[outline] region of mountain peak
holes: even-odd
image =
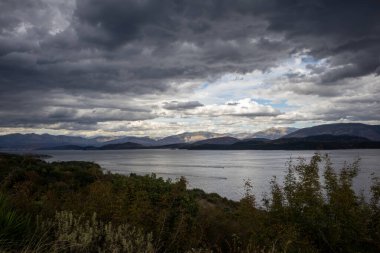
[[[257,138],[271,139],[271,140],[280,138],[297,130],[299,130],[297,128],[289,127],[272,127],[265,130],[257,132],[247,136],[246,138],[248,139]]]
[[[161,139],[157,141],[160,145],[164,145],[180,143],[191,143],[204,140],[209,139],[226,136],[225,134],[214,133],[205,131],[199,131],[195,132],[186,132],[179,134],[166,137]]]

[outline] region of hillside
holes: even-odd
[[[7,135],[0,136],[0,149],[30,149],[28,150],[36,149],[52,147],[63,146],[67,145],[90,146],[96,146],[102,143],[94,138],[93,139],[89,139],[81,137],[70,136],[60,135],[57,136],[48,134],[41,134],[43,135],[35,134],[11,134]]]
[[[129,136],[125,136],[127,137],[123,137],[101,143],[104,145],[117,144],[118,144],[130,142],[130,143],[134,143],[146,146],[150,146],[157,145],[157,141],[151,138],[147,137],[141,137]]]
[[[111,144],[105,145],[98,148],[96,149],[103,150],[114,150],[131,149],[140,149],[145,147],[146,146],[137,143],[129,142],[125,142],[127,143]]]
[[[343,168],[322,167],[329,157],[316,154],[308,161],[293,164],[288,167],[287,180],[281,183],[276,181],[269,182],[272,190],[261,200],[252,191],[252,187],[249,182],[245,184],[245,196],[239,201],[232,201],[213,193],[206,193],[199,189],[188,189],[186,179],[182,178],[175,181],[158,178],[153,174],[144,176],[106,173],[99,165],[89,162],[46,162],[36,157],[5,154],[0,154],[0,218],[1,252],[22,252],[35,253],[46,252],[69,253],[111,252],[180,253],[205,253],[218,252],[222,253],[273,252],[365,252],[372,253],[379,252],[379,226],[380,201],[378,195],[380,191],[380,183],[374,180],[369,195],[371,202],[362,199],[353,189],[353,182],[359,170],[357,163]]]
[[[227,136],[223,137],[221,137],[208,139],[200,141],[194,142],[192,145],[196,146],[197,145],[211,144],[216,145],[230,145],[240,141],[239,139]]]
[[[312,136],[319,135],[333,135],[337,136],[342,135],[356,136],[366,138],[370,140],[376,141],[380,141],[380,125],[369,125],[358,123],[338,123],[336,124],[329,124],[300,129],[283,137],[284,138],[296,138]]]

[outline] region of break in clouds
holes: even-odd
[[[336,122],[380,123],[380,2],[376,0],[314,0],[310,1],[292,0],[105,0],[1,0],[0,5],[0,127],[2,132],[44,132],[89,135],[125,134],[159,136],[186,131],[206,130],[220,132],[251,132],[271,126],[300,126]]]

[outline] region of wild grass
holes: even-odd
[[[25,239],[29,236],[30,230],[30,225],[31,221],[29,216],[20,214],[13,210],[9,203],[8,199],[5,195],[0,193],[0,244],[3,247],[13,248],[23,244],[25,244]]]
[[[105,223],[98,220],[95,212],[89,220],[81,216],[75,216],[72,212],[66,211],[62,211],[56,213],[54,218],[45,220],[40,223],[40,229],[44,231],[50,231],[51,242],[50,252],[111,252],[117,253],[121,252],[130,253],[138,252],[145,253],[153,253],[152,235],[144,233],[141,229],[137,229],[127,224],[114,226],[111,222]]]

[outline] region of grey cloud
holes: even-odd
[[[48,127],[55,130],[59,126],[70,126],[70,129],[80,125],[95,125],[100,122],[117,121],[130,121],[151,119],[156,117],[149,107],[132,104],[136,102],[126,103],[122,101],[122,97],[118,97],[119,100],[110,101],[107,96],[97,96],[94,94],[93,98],[84,98],[81,96],[74,96],[65,94],[58,91],[48,93],[48,96],[42,96],[39,92],[26,91],[15,94],[0,93],[0,127]],[[82,130],[82,127],[77,128]]]
[[[214,79],[227,72],[245,73],[255,70],[268,71],[291,54],[307,49],[315,59],[327,59],[330,68],[314,68],[313,73],[317,76],[314,87],[287,87],[299,93],[308,94],[319,93],[323,96],[334,97],[340,93],[336,89],[323,87],[346,84],[345,79],[352,79],[372,74],[378,75],[380,70],[380,22],[379,15],[380,3],[372,0],[353,1],[331,0],[276,0],[256,1],[234,0],[143,0],[82,0],[78,1],[4,0],[0,2],[0,115],[3,126],[18,126],[32,124],[61,124],[71,128],[87,124],[107,121],[151,119],[155,117],[149,108],[145,110],[138,106],[118,109],[118,105],[101,105],[106,101],[97,99],[102,95],[115,96],[122,94],[133,103],[140,97],[148,95],[173,94],[183,91],[179,84],[186,81]],[[57,90],[68,96],[79,97],[88,102],[62,105],[62,100],[44,98],[56,95]],[[91,117],[90,113],[81,115],[79,111],[103,106],[106,110]],[[190,101],[186,104],[176,104],[178,109],[201,106]],[[300,75],[288,75],[299,83],[307,77]]]
[[[334,108],[329,108],[323,109],[317,112],[316,113],[321,120],[328,121],[346,120],[355,121],[364,121],[379,120],[380,110],[378,104],[359,104],[334,104]],[[362,112],[366,111],[366,113]]]
[[[229,71],[235,72],[247,72],[253,69],[263,69],[273,65],[279,53],[286,55],[286,46],[275,52],[262,43],[255,45],[247,44],[245,27],[238,27],[243,24],[257,36],[256,32],[264,33],[264,26],[260,23],[252,25],[253,18],[246,19],[239,23],[239,15],[237,21],[224,20],[231,12],[227,7],[232,6],[230,1],[133,1],[100,1],[94,0],[78,1],[76,10],[72,9],[74,16],[70,16],[69,3],[60,15],[66,17],[65,22],[70,22],[69,26],[55,34],[49,34],[55,21],[52,13],[61,9],[58,1],[48,5],[43,1],[34,0],[32,6],[19,4],[8,1],[4,10],[10,11],[7,20],[14,25],[0,35],[0,61],[1,83],[4,92],[14,92],[27,89],[39,90],[43,92],[56,88],[64,89],[69,93],[94,91],[112,93],[148,94],[165,92],[174,88],[169,84],[176,80],[187,80],[204,78]],[[201,50],[197,52],[186,52],[175,46],[189,41]],[[24,22],[32,26],[20,34],[14,33],[13,29]],[[192,28],[192,22],[207,28],[200,32]],[[44,16],[44,20],[36,18],[38,9]],[[235,40],[235,45],[231,45],[226,39]],[[152,51],[148,54],[144,53],[147,49]],[[169,37],[161,33],[171,33]],[[14,16],[18,17],[12,22]]]
[[[171,110],[182,110],[193,109],[195,108],[204,106],[204,105],[197,101],[188,101],[184,102],[172,101],[170,102],[165,102],[163,106],[164,109]]]
[[[61,108],[45,108],[45,110],[36,112],[27,111],[23,112],[11,111],[0,111],[0,117],[3,119],[0,123],[1,127],[18,126],[20,127],[25,126],[32,126],[46,124],[46,126],[57,123],[66,123],[91,124],[95,124],[100,122],[113,121],[131,121],[151,119],[155,117],[155,115],[149,112],[136,112],[117,109],[100,108],[80,110]]]
[[[318,58],[329,58],[333,68],[334,66],[342,66],[334,70],[329,70],[321,76],[320,84],[331,84],[342,79],[358,77],[374,73],[378,74],[378,68],[380,65],[380,58],[376,56],[380,54],[380,21],[379,17],[380,2],[369,0],[358,1],[352,0],[347,1],[339,0],[316,0],[312,1],[292,0],[271,0],[267,1],[255,1],[255,12],[263,16],[269,21],[269,25],[268,29],[272,31],[284,32],[287,38],[302,47],[310,49],[312,54]]]
[[[99,44],[110,47],[118,46],[129,40],[134,39],[142,35],[138,33],[143,25],[154,24],[158,21],[158,25],[163,25],[171,19],[165,14],[165,4],[160,1],[137,1],[133,0],[129,1],[121,1],[113,0],[109,1],[95,0],[85,0],[77,2],[77,7],[75,14],[79,21],[76,25],[82,37],[87,41],[91,43]]]

